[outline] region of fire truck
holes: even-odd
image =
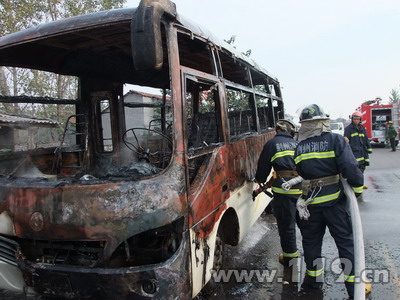
[[[384,145],[386,141],[386,122],[392,121],[395,128],[398,133],[399,129],[399,103],[389,104],[383,104],[379,103],[382,101],[379,97],[374,100],[370,100],[363,102],[359,108],[362,114],[362,123],[366,130],[369,139],[372,144],[380,144]],[[396,145],[398,142],[396,140]]]

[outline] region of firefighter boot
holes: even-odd
[[[316,277],[309,276],[307,273],[304,278],[303,282],[301,286],[302,290],[322,290],[323,285],[323,281],[322,281],[320,276]]]

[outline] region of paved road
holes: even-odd
[[[363,221],[366,256],[366,264],[368,268],[385,269],[390,272],[389,283],[385,284],[375,284],[373,288],[371,299],[400,299],[400,282],[399,278],[400,266],[400,176],[400,151],[391,152],[387,149],[375,149],[371,157],[371,167],[365,172],[365,180],[369,187],[364,198],[364,202],[360,203],[360,209]]]
[[[369,188],[365,192],[362,200],[359,204],[363,225],[366,260],[366,267],[370,278],[376,277],[372,292],[366,299],[381,299],[388,300],[400,299],[400,196],[400,151],[392,152],[384,148],[375,148],[371,157],[371,166],[365,171],[365,181]],[[267,280],[258,281],[255,275],[252,281],[239,283],[235,280],[224,284],[220,284],[211,295],[203,293],[197,298],[204,299],[332,299],[347,299],[347,294],[343,283],[336,283],[338,277],[334,272],[327,270],[326,275],[326,283],[322,293],[306,294],[300,292],[300,284],[289,284],[292,274],[287,274],[277,261],[277,257],[280,251],[275,220],[272,215],[263,215],[251,232],[238,247],[227,249],[226,268],[242,270],[276,270],[278,275],[272,283]],[[326,265],[333,264],[337,270],[338,266],[336,259],[337,251],[333,240],[328,231],[324,238],[323,254],[327,259]],[[301,250],[300,241],[301,237],[298,231],[298,243]]]

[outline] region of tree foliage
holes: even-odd
[[[18,1],[9,1],[5,0],[0,2],[0,18],[2,21],[0,24],[0,34],[3,35],[24,29],[38,24],[43,21],[45,9],[45,5],[43,1],[22,0]]]
[[[394,89],[391,90],[390,93],[389,99],[390,103],[399,103],[400,101],[400,94],[398,90],[394,88]]]
[[[237,36],[233,35],[227,40],[223,40],[227,43],[231,45],[236,49],[235,43],[236,39],[236,37]],[[249,49],[246,51],[241,53],[244,55],[248,57],[250,56],[252,52],[251,49]]]
[[[0,24],[0,34],[3,35],[31,27],[43,22],[54,21],[62,18],[66,18],[77,15],[90,13],[103,10],[121,8],[126,1],[127,0],[46,0],[42,1],[32,0],[21,0],[15,1],[2,0],[0,3],[0,17],[2,21]]]

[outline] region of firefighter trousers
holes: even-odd
[[[327,226],[333,238],[338,249],[339,256],[341,260],[341,266],[344,273],[345,283],[350,298],[354,296],[354,243],[353,239],[351,219],[346,202],[346,196],[342,195],[333,206],[325,207],[312,207],[312,204],[308,206],[310,212],[310,216],[308,220],[300,220],[298,217],[298,223],[302,236],[302,241],[305,261],[307,270],[306,275],[308,280],[313,279],[319,282],[323,276],[323,269],[321,252],[323,239],[325,232]]]
[[[396,151],[396,147],[395,138],[391,138],[389,139],[390,141],[390,146],[391,144],[392,151]]]
[[[273,211],[275,217],[277,221],[279,235],[284,257],[298,257],[296,239],[296,204],[297,196],[274,193],[274,198],[271,204]]]

